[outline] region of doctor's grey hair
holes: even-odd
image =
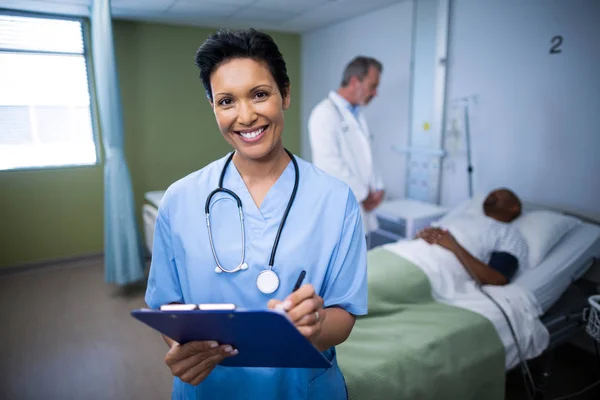
[[[200,77],[208,99],[212,101],[212,91],[210,83],[210,79],[215,70],[224,63],[233,59],[239,59],[248,58],[265,64],[269,69],[276,83],[281,94],[284,98],[289,94],[290,82],[287,72],[286,63],[273,38],[269,35],[250,28],[236,31],[221,29],[210,35],[197,51],[194,64],[200,69]]]
[[[376,59],[371,57],[363,56],[356,56],[353,60],[349,62],[345,68],[341,84],[342,88],[348,85],[352,77],[356,76],[361,82],[368,73],[370,67],[374,67],[381,73],[383,68],[382,63]]]

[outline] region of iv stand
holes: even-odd
[[[466,142],[467,163],[467,167],[469,190],[469,198],[473,198],[473,179],[472,175],[473,173],[473,169],[471,155],[471,142],[470,138],[469,115],[469,101],[467,97],[464,100],[464,108],[465,106],[464,115],[465,138]]]
[[[462,98],[458,98],[455,100],[458,104],[462,104],[464,108],[464,126],[465,142],[467,162],[468,186],[469,198],[473,198],[473,170],[474,170],[472,162],[471,145],[470,126],[469,111],[469,104],[471,101],[477,105],[478,99],[478,95],[471,95]]]

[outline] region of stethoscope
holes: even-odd
[[[344,116],[335,101],[329,97],[328,99],[334,108],[340,119],[341,128],[343,133],[344,133],[348,132],[349,128],[349,127]]]
[[[341,110],[334,100],[330,97],[328,97],[328,99],[334,108],[340,120],[341,129],[344,134],[348,132],[349,130],[349,126]],[[356,120],[358,128],[359,128],[361,132],[367,136],[365,133],[363,128],[361,124],[358,120]],[[369,133],[368,138],[369,141],[373,140],[372,139],[372,137]]]
[[[215,272],[220,273],[224,272],[229,273],[234,273],[239,271],[248,269],[248,265],[245,261],[245,238],[244,219],[241,200],[234,192],[223,187],[223,182],[227,168],[235,153],[233,151],[226,161],[222,170],[217,188],[208,195],[205,205],[206,222],[211,250],[216,263]],[[240,263],[234,269],[228,270],[223,267],[220,263],[214,246],[210,222],[210,210],[212,197],[218,193],[225,193],[231,196],[235,201],[237,205],[240,219],[242,240],[242,253]],[[271,253],[269,264],[269,268],[261,272],[256,279],[256,286],[263,294],[270,294],[276,291],[279,286],[279,278],[277,274],[273,269],[275,256],[282,230],[296,195],[299,181],[299,170],[297,162],[294,156],[286,149],[284,149],[289,156],[294,166],[295,174],[295,179],[292,192],[278,229]],[[228,199],[224,197],[217,200],[213,204],[222,199]]]

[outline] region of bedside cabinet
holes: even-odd
[[[421,201],[409,199],[386,200],[374,211],[379,223],[379,229],[371,233],[370,242],[371,248],[403,239],[412,239],[422,229],[428,226],[433,222],[441,218],[448,210],[444,207]]]

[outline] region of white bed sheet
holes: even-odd
[[[593,257],[600,258],[600,226],[588,223],[582,223],[570,232],[557,244],[537,267],[520,271],[513,282],[529,290],[537,299],[544,312],[548,310],[560,297],[571,283],[583,275],[591,263]]]

